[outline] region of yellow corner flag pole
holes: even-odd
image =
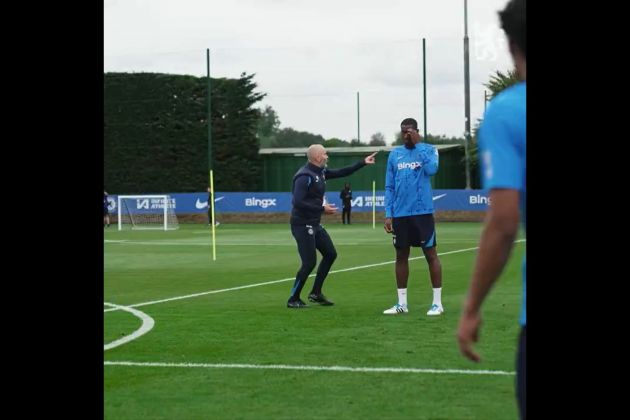
[[[375,229],[376,211],[376,197],[375,190],[376,192],[375,183],[375,179],[373,182],[373,195],[372,199],[373,215],[373,229]]]
[[[211,192],[210,202],[211,208],[211,214],[212,236],[212,243],[213,261],[216,261],[216,246],[215,223],[215,210],[214,201],[215,203],[214,194],[214,189],[213,172],[214,171],[210,170],[210,180],[211,186],[210,184]]]

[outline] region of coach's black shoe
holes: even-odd
[[[308,305],[300,299],[289,299],[287,303],[287,307],[290,308],[299,309],[308,307]]]
[[[322,294],[316,294],[312,293],[308,295],[308,300],[313,303],[317,303],[323,306],[331,306],[335,304],[331,301],[327,300],[325,296]]]

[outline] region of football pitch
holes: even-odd
[[[369,419],[400,418],[423,419],[517,419],[517,409],[514,395],[515,365],[521,290],[521,260],[527,245],[520,234],[509,263],[484,306],[480,342],[476,347],[483,361],[476,365],[459,354],[455,334],[461,307],[470,279],[482,225],[478,223],[437,223],[437,242],[443,270],[443,316],[427,317],[432,298],[428,267],[420,249],[412,248],[408,294],[409,314],[383,315],[397,300],[394,272],[394,249],[381,224],[326,225],[339,254],[324,285],[323,293],[336,304],[328,308],[311,304],[305,309],[287,309],[286,304],[300,261],[288,224],[223,224],[217,227],[217,261],[212,260],[210,227],[197,224],[181,225],[178,231],[117,231],[114,225],[105,230],[104,257],[104,389],[104,406],[106,419]],[[315,270],[301,293],[304,302],[312,286]]]

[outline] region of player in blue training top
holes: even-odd
[[[398,295],[398,302],[392,307],[385,310],[384,314],[402,314],[408,312],[407,297],[407,286],[409,274],[409,262],[410,246],[421,247],[428,263],[433,292],[433,303],[426,315],[432,316],[442,314],[444,310],[441,301],[442,279],[441,265],[436,248],[437,243],[435,230],[433,197],[430,179],[438,170],[439,158],[437,149],[432,145],[421,143],[416,119],[408,118],[400,122],[404,145],[393,149],[389,155],[386,172],[385,195],[385,231],[393,234],[393,244],[396,250],[395,272]]]
[[[478,340],[481,318],[480,310],[485,299],[507,262],[519,228],[519,221],[522,220],[526,232],[526,47],[526,0],[511,0],[499,14],[502,27],[507,37],[511,54],[521,82],[503,91],[491,101],[480,129],[479,140],[484,188],[489,190],[491,204],[489,208],[479,245],[479,250],[457,335],[461,352],[469,359],[479,362],[480,356],[472,350],[472,344]],[[526,283],[525,257],[522,263],[522,282],[523,286],[520,322],[521,326],[517,364],[516,388],[521,418],[526,419],[525,369],[526,365]]]

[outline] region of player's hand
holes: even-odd
[[[379,151],[375,152],[365,158],[364,161],[366,165],[373,164],[375,163],[375,156],[378,152]]]
[[[336,208],[334,204],[328,204],[324,205],[324,213],[327,214],[335,214],[337,210],[337,206]]]
[[[404,135],[404,140],[408,139],[409,138],[414,142],[418,142],[421,138],[419,132],[411,128],[407,130]]]
[[[473,343],[477,342],[479,338],[479,331],[481,323],[481,316],[477,313],[469,313],[465,311],[460,319],[457,334],[457,339],[461,353],[467,358],[475,362],[479,362],[481,359],[479,355],[472,349]]]
[[[384,228],[386,232],[387,233],[391,233],[393,232],[392,223],[392,219],[390,218],[386,218],[384,224]]]

